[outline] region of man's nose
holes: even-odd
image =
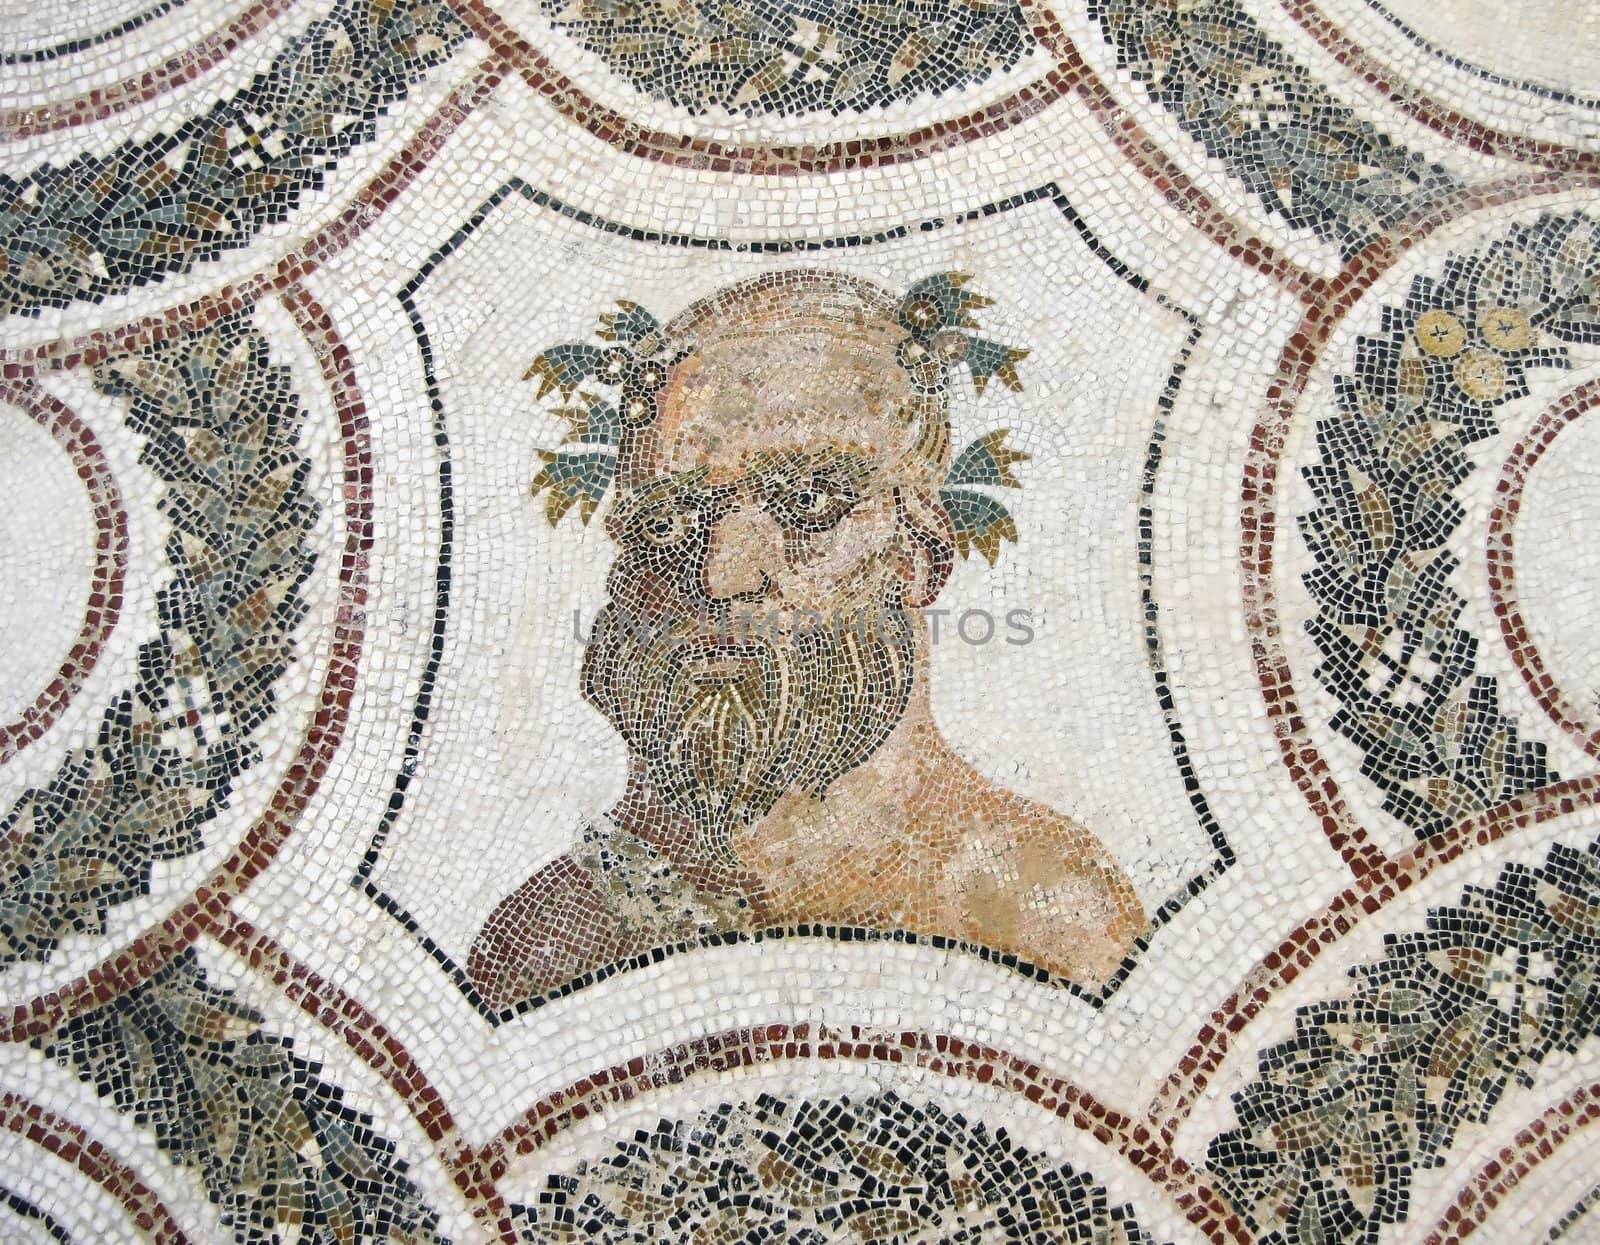
[[[702,573],[702,587],[711,600],[758,600],[765,597],[781,572],[783,557],[783,533],[778,524],[758,506],[740,505],[719,519],[711,527],[706,564]]]

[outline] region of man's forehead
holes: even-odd
[[[741,483],[747,480],[762,481],[821,472],[858,486],[869,482],[885,464],[880,450],[854,442],[820,441],[813,443],[767,447],[741,455],[677,466],[666,466],[626,490],[634,500]]]
[[[786,341],[760,339],[737,350],[729,341],[680,362],[668,382],[655,434],[660,465],[669,472],[705,466],[720,474],[739,473],[758,455],[845,453],[886,454],[896,449],[905,431],[904,405],[911,397],[909,381],[889,350],[868,348],[856,339],[835,340],[813,331]]]
[[[860,412],[857,418],[845,419],[838,412],[813,410],[783,413],[750,411],[745,418],[726,421],[687,421],[665,432],[658,443],[657,469],[672,472],[704,468],[717,477],[742,476],[760,465],[772,466],[801,461],[815,462],[848,457],[874,459],[891,454],[900,440],[900,427],[869,412]]]

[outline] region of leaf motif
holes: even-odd
[[[749,104],[767,95],[781,90],[789,81],[793,64],[792,58],[780,53],[771,56],[747,78],[733,98],[732,105],[736,108]]]
[[[1537,325],[1561,341],[1587,345],[1593,345],[1600,341],[1600,308],[1596,304],[1595,296],[1592,292],[1588,301],[1575,303],[1557,314],[1539,317],[1536,321]]]
[[[925,61],[935,50],[934,44],[922,30],[914,30],[897,49],[888,66],[886,80],[891,87],[898,86],[902,79]]]
[[[996,376],[1011,390],[1020,391],[1023,386],[1014,366],[1029,354],[1026,349],[1013,348],[991,340],[974,337],[969,339],[966,360],[978,393],[983,393],[989,380]]]
[[[335,1241],[342,1245],[355,1245],[359,1226],[358,1212],[345,1192],[331,1176],[324,1172],[315,1185],[317,1201]]]
[[[900,304],[903,309],[925,300],[931,301],[938,310],[938,327],[956,326],[977,327],[967,314],[968,310],[990,304],[991,300],[979,295],[967,292],[962,288],[971,278],[971,274],[954,271],[949,271],[930,275],[915,282],[905,293]],[[908,329],[924,327],[901,320]]]
[[[371,1240],[365,1226],[387,1224],[410,1245],[439,1245],[438,1221],[408,1177],[392,1141],[373,1130],[371,1118],[345,1102],[342,1090],[319,1078],[317,1066],[295,1056],[291,1040],[261,1031],[260,1020],[231,993],[208,982],[191,947],[146,980],[33,1041],[36,1048],[71,1067],[137,1123],[152,1130],[157,1145],[177,1163],[197,1171],[232,1240]],[[248,1034],[219,1033],[216,1026],[248,1015]]]
[[[553,388],[559,389],[563,401],[569,399],[577,386],[597,372],[601,362],[602,350],[592,345],[581,343],[567,343],[552,347],[539,355],[524,373],[523,380],[536,379],[540,383],[535,397],[542,398]]]
[[[218,1154],[225,1162],[232,1159],[243,1129],[245,1109],[235,1086],[224,1082],[214,1085],[204,1096],[202,1102],[211,1131],[212,1140]]]
[[[614,406],[597,396],[579,393],[577,405],[561,408],[557,413],[567,420],[571,427],[565,442],[572,443],[614,446],[618,444],[622,426],[619,414]]]
[[[1005,506],[988,495],[964,489],[940,489],[940,500],[951,520],[959,555],[965,558],[975,549],[992,565],[996,564],[1002,540],[1017,541],[1018,536],[1014,521]]]
[[[1011,464],[1030,460],[1031,455],[1012,449],[1003,444],[1010,431],[1006,428],[998,428],[973,441],[965,448],[952,465],[946,479],[947,485],[987,485],[1020,488],[1021,484],[1010,470]]]
[[[625,347],[637,347],[642,340],[659,332],[660,324],[654,316],[637,303],[629,300],[618,300],[619,311],[604,313],[600,316],[601,326],[598,335],[604,340],[613,341]]]
[[[830,106],[841,109],[849,105],[857,96],[866,93],[877,71],[876,63],[869,61],[853,60],[846,63],[834,78],[829,90]]]
[[[262,1018],[228,996],[211,994],[196,996],[174,996],[166,999],[168,1020],[181,1032],[203,1046],[241,1041],[259,1028]]]
[[[532,496],[548,490],[546,509],[548,521],[554,526],[575,504],[579,507],[580,522],[587,524],[610,485],[615,469],[615,456],[607,452],[540,451],[544,466],[533,478],[530,489]]]
[[[824,1204],[834,1190],[826,1182],[814,1178],[801,1168],[777,1152],[763,1146],[754,1167],[765,1188],[775,1191],[798,1206],[808,1207]]]

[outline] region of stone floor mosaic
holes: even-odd
[[[1304,1244],[1600,1241],[1600,544],[1600,140],[1600,9],[1572,0],[1516,11],[1469,0],[110,0],[78,5],[0,5],[0,410],[4,587],[0,594],[0,1242],[466,1242]]]

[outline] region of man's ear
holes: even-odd
[[[919,490],[898,487],[895,491],[896,509],[901,539],[901,577],[905,584],[903,601],[908,608],[920,609],[931,605],[942,591],[953,570],[955,541],[953,527],[942,505]]]

